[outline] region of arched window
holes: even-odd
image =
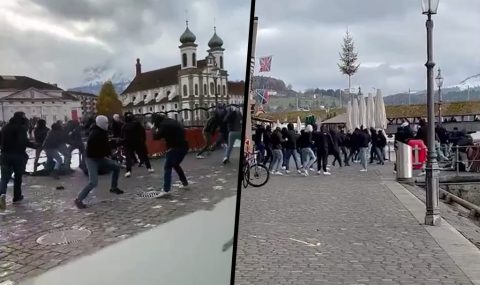
[[[182,66],[185,67],[187,66],[187,55],[188,54],[184,53],[182,55]]]
[[[193,53],[192,56],[192,66],[196,66],[196,53]]]
[[[214,95],[214,92],[215,86],[213,82],[211,82],[210,85],[210,94],[213,95]]]
[[[162,104],[161,109],[164,110],[165,108],[164,104],[163,106]]]
[[[198,84],[195,84],[195,95],[198,95]]]
[[[183,85],[183,93],[185,97],[188,96],[188,90],[187,85]]]
[[[223,65],[223,56],[220,56],[220,68],[223,69],[224,68]]]
[[[203,91],[204,95],[205,95],[209,94],[207,92],[207,84],[204,84],[204,93]]]
[[[226,95],[226,87],[227,86],[223,85],[223,95]]]

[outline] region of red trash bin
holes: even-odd
[[[413,139],[408,141],[408,145],[412,147],[412,164],[413,169],[422,169],[427,159],[427,148],[423,141],[424,140],[419,140]]]

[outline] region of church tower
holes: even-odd
[[[181,43],[180,47],[181,61],[181,69],[193,68],[197,68],[197,59],[196,54],[197,48],[197,44],[195,44],[196,37],[190,30],[188,26],[188,21],[186,21],[186,29],[179,39]]]
[[[215,57],[215,61],[217,65],[217,66],[220,70],[224,70],[224,48],[222,48],[223,44],[223,40],[217,35],[216,31],[216,27],[214,27],[214,34],[208,43],[209,48],[208,53],[210,53]]]

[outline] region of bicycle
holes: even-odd
[[[244,188],[247,188],[249,184],[253,187],[260,187],[264,185],[268,182],[270,174],[266,166],[257,162],[257,158],[258,150],[253,152],[246,152],[244,161],[243,166],[242,175],[243,173],[243,181],[242,181]]]

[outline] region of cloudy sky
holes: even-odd
[[[132,79],[135,72],[135,61],[138,56],[142,60],[142,71],[156,69],[180,63],[179,38],[185,29],[185,19],[188,14],[190,30],[197,35],[198,58],[206,57],[207,44],[212,34],[215,21],[218,35],[223,39],[225,51],[225,65],[230,74],[230,80],[244,80],[247,50],[250,9],[250,0],[77,0],[73,1],[57,0],[0,0],[0,74],[5,75],[27,75],[46,82],[57,83],[63,88],[70,88],[80,86],[93,77],[109,78],[114,75]]]
[[[426,36],[425,23],[426,17],[421,14],[420,0],[280,0],[256,0],[256,14],[259,18],[256,56],[273,55],[272,71],[269,75],[283,79],[297,90],[313,87],[326,88],[348,88],[348,79],[339,72],[337,65],[341,43],[347,28],[353,36],[361,65],[358,72],[352,79],[352,85],[361,86],[363,90],[373,91],[372,87],[380,88],[386,93],[405,92],[409,89],[425,89]],[[440,0],[438,14],[434,16],[434,60],[441,69],[445,79],[444,86],[457,84],[467,77],[480,73],[480,0]]]

